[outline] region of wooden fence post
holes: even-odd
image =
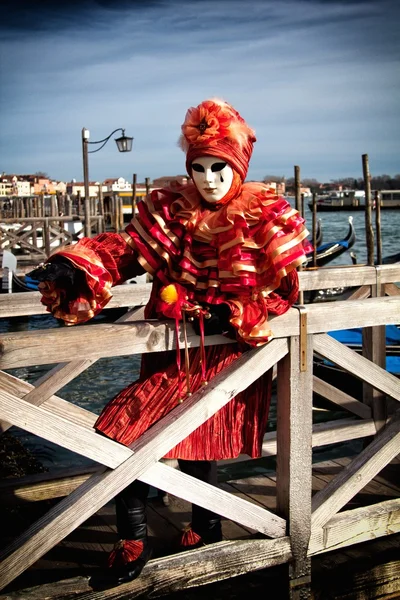
[[[99,226],[98,233],[105,232],[105,227],[104,208],[103,187],[103,185],[101,181],[99,185],[98,195],[98,199],[99,215],[101,218],[99,222]]]
[[[381,201],[379,191],[376,190],[374,194],[375,215],[376,219],[375,223],[376,225],[376,238],[377,260],[377,264],[380,265],[382,264],[382,246],[381,223]]]
[[[318,225],[317,216],[317,197],[315,191],[312,196],[312,229],[313,251],[313,267],[317,267],[317,223]]]
[[[294,166],[294,175],[295,197],[295,206],[297,211],[303,216],[302,207],[301,183],[300,174],[300,166]],[[299,305],[304,303],[304,292],[300,290],[298,298]],[[298,271],[303,270],[301,265],[298,267]]]
[[[136,205],[136,200],[137,180],[137,174],[135,173],[133,174],[132,189],[132,198],[131,202],[132,208],[132,219],[135,215]]]
[[[44,217],[43,222],[43,237],[45,252],[47,257],[49,257],[51,248],[50,247],[50,234],[49,217]]]
[[[364,327],[362,330],[362,355],[384,369],[386,368],[386,326],[376,326],[374,327]],[[363,382],[363,402],[371,407],[374,420],[377,431],[381,429],[386,425],[387,417],[387,408],[386,395],[378,390]],[[380,280],[380,266],[376,266],[377,277],[376,284],[371,286],[371,297],[379,297],[385,295],[384,286]]]
[[[289,353],[278,364],[277,423],[277,510],[279,515],[287,518],[293,558],[289,566],[289,600],[306,600],[311,595],[311,560],[307,557],[311,528],[312,460],[312,397],[313,365],[312,336],[305,333],[300,336],[289,338]],[[307,317],[303,314],[300,318]]]

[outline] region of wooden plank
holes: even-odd
[[[333,517],[322,527],[313,527],[309,549],[309,555],[314,556],[335,549],[346,547],[372,539],[393,534],[400,532],[400,499],[382,501],[371,506],[357,508],[339,513]]]
[[[4,295],[0,295],[0,318],[8,317],[36,315],[37,314],[49,314],[45,306],[40,303],[41,296],[40,292],[26,292],[24,293],[16,293]],[[151,284],[128,284],[118,286],[112,289],[113,296],[108,303],[106,308],[116,308],[145,305],[150,298]]]
[[[56,392],[89,367],[95,361],[91,360],[79,360],[68,363],[61,363],[52,369],[37,381],[34,388],[29,391],[24,397],[24,400],[34,405],[39,406],[42,404]],[[5,421],[0,421],[0,431],[4,433],[12,424]]]
[[[141,476],[142,480],[157,488],[178,496],[188,502],[200,504],[204,507],[240,524],[265,534],[271,537],[282,537],[286,530],[286,521],[261,507],[240,498],[234,496],[219,488],[214,487],[166,465],[161,463],[157,463]]]
[[[365,327],[362,331],[362,355],[369,360],[385,370],[386,364],[386,329],[384,325],[377,327]],[[376,425],[377,431],[381,429],[385,426],[387,418],[387,408],[386,395],[375,388],[363,382],[363,402],[372,408],[373,417]],[[377,280],[376,285],[371,286],[371,294],[375,297],[379,297],[384,296],[384,286],[380,280],[380,275],[381,271],[380,267],[376,267],[377,271]]]
[[[91,473],[100,468],[97,466],[90,469],[86,467],[75,469],[63,469],[55,472],[39,474],[0,482],[0,495],[1,503],[7,503],[22,500],[31,502],[65,496],[69,494],[90,477]],[[315,424],[313,428],[313,447],[327,445],[374,435],[376,431],[373,420],[357,421],[353,419],[344,419],[342,420]],[[276,456],[276,432],[271,432],[265,436],[263,446],[263,456]],[[244,488],[251,489],[258,486],[260,482],[254,484],[251,478],[247,478],[243,484],[231,481],[228,487],[234,487],[238,490]],[[275,483],[272,504],[264,502],[261,498],[257,497],[257,501],[268,508],[276,509],[275,492]],[[218,462],[222,464],[244,461],[249,461],[249,456],[242,455],[237,459],[231,459]],[[254,493],[249,491],[248,495],[254,499]],[[93,415],[94,420],[97,415]]]
[[[94,475],[66,498],[62,500],[43,517],[35,523],[5,550],[6,557],[0,565],[0,585],[4,587],[102,506],[128,485],[132,481],[141,476],[173,447],[227,403],[230,399],[257,379],[288,351],[286,340],[273,340],[270,344],[254,349],[244,354],[211,381],[208,386],[202,388],[158,422],[130,447],[134,454],[114,470]],[[33,407],[26,404],[30,410],[41,411],[41,407]],[[108,439],[98,436],[104,444]]]
[[[172,323],[167,324],[158,322],[142,321],[137,323],[119,324],[99,324],[48,330],[10,333],[0,336],[0,369],[8,369],[23,366],[68,362],[72,356],[75,360],[82,359],[97,359],[102,357],[137,354],[175,349],[175,338],[174,327]],[[350,302],[334,302],[334,310],[331,302],[307,306],[308,333],[319,333],[334,330],[386,324],[394,324],[398,322],[400,311],[400,297],[384,297]],[[270,318],[270,326],[276,339],[299,334],[299,325],[298,310],[290,309],[286,314]],[[233,343],[229,339],[223,336],[206,336],[206,345]],[[200,342],[198,337],[189,326],[188,342],[190,346],[197,347]],[[102,346],[93,344],[94,335],[98,339],[102,338]],[[180,343],[183,348],[183,338],[181,334]],[[29,345],[30,352],[25,351]]]
[[[365,299],[371,296],[371,286],[366,286],[364,285],[359,288],[352,293],[347,299],[347,301],[350,300],[358,300]]]
[[[48,409],[34,406],[0,389],[0,418],[5,420],[27,431],[79,454],[85,457],[98,462],[110,468],[115,468],[132,455],[131,451],[126,447],[98,434],[94,429],[89,429],[67,419],[51,413]]]
[[[72,492],[90,477],[92,473],[99,470],[99,465],[91,467],[82,467],[78,469],[63,469],[59,470],[55,473],[42,473],[24,477],[7,479],[0,481],[0,504],[13,504],[21,502],[29,502],[42,501],[66,496]]]
[[[364,486],[359,494],[352,499],[359,505],[370,505],[380,500],[396,497],[400,491],[381,483],[378,479],[378,474],[370,481]],[[313,470],[313,476],[319,479],[325,483],[330,483],[337,474],[343,471],[344,467],[349,465],[351,461],[350,458],[345,464],[338,460],[330,460],[324,461],[320,464],[314,465]]]
[[[287,518],[293,556],[293,561],[289,564],[290,600],[299,600],[308,596],[306,591],[310,589],[311,563],[307,556],[307,552],[311,530],[311,501],[312,429],[312,366],[313,354],[312,335],[307,335],[306,340],[306,349],[301,343],[300,337],[292,337],[289,341],[289,354],[278,363],[278,386],[277,393],[279,400],[277,404],[277,511]],[[305,362],[306,370],[300,370],[300,361]],[[299,581],[305,578],[304,585]]]
[[[374,423],[372,419],[362,421],[358,421],[353,418],[349,418],[313,424],[312,447],[317,447],[359,438],[367,437],[375,435],[376,431]],[[276,456],[277,451],[276,432],[272,431],[265,434],[262,446],[262,457]],[[229,464],[233,462],[238,462],[249,461],[249,456],[241,454],[238,458],[219,461],[219,464]]]
[[[299,272],[300,289],[304,291],[334,287],[370,285],[376,283],[376,271],[374,267],[349,267],[345,268],[327,268],[310,271]],[[28,292],[9,294],[0,296],[0,318],[5,317],[40,314],[48,314],[44,305],[40,303],[41,294],[37,292]],[[146,304],[150,296],[151,284],[137,284],[133,285],[122,285],[112,288],[113,296],[106,308],[137,306]],[[390,284],[400,280],[400,267],[395,265],[382,265],[381,282]]]
[[[321,289],[333,287],[344,287],[372,285],[376,283],[376,271],[375,267],[361,266],[346,266],[344,267],[327,267],[299,272],[300,289],[307,290]],[[382,283],[386,283],[395,282],[400,280],[399,273],[400,269],[399,265],[382,265]]]
[[[372,413],[371,408],[330,384],[315,376],[313,378],[313,386],[314,392],[327,399],[333,403],[365,419],[370,419]]]
[[[393,296],[399,296],[400,294],[400,288],[394,283],[386,283],[384,287],[385,289],[385,294]]]
[[[18,396],[34,405],[39,406],[45,403],[48,408],[50,408],[48,401],[51,397],[53,400],[53,394],[64,386],[94,363],[95,359],[90,360],[82,360],[72,361],[68,363],[60,363],[49,372],[40,378],[26,395]],[[133,322],[139,320],[143,315],[144,307],[139,307],[129,311],[116,320],[116,323]],[[12,424],[5,421],[0,421],[0,433],[4,433]],[[82,414],[84,422],[87,422],[85,411]],[[72,409],[77,417],[79,411]],[[90,425],[93,425],[96,419],[91,420]]]
[[[45,406],[49,411],[56,415],[63,417],[84,427],[92,428],[97,418],[97,415],[72,403],[66,401],[56,396],[53,396],[46,400]],[[34,386],[5,372],[0,371],[0,389],[10,394],[22,399],[28,393],[32,390],[34,390]]]
[[[400,387],[398,378],[385,371],[381,368],[331,337],[325,334],[314,336],[314,351],[343,368],[354,375],[395,399],[400,401]]]
[[[380,487],[384,487],[386,491],[391,490],[395,492],[400,498],[400,478],[396,477],[394,481],[390,476],[390,471],[393,467],[393,465],[388,465],[377,474],[374,479],[371,483],[380,484]],[[342,457],[338,458],[334,458],[334,462],[343,467],[347,466],[351,461],[351,459],[347,457]],[[400,469],[397,469],[397,474],[400,475]]]
[[[379,433],[371,443],[321,491],[315,495],[312,501],[312,527],[323,526],[334,515],[370,481],[374,478],[377,473],[397,455],[400,442],[400,434],[399,427],[400,415],[396,413],[387,427]]]
[[[75,578],[54,584],[23,591],[25,600],[53,600],[82,593],[79,600],[122,600],[145,597],[150,592],[153,597],[171,594],[173,590],[183,590],[230,578],[250,572],[283,564],[289,560],[291,556],[289,539],[287,537],[277,540],[243,540],[222,542],[199,549],[149,561],[137,580],[114,588],[94,590],[92,586],[96,583],[88,578]],[[0,600],[7,600],[7,596],[0,595]]]

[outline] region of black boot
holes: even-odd
[[[204,545],[222,541],[221,517],[217,514],[193,503],[192,508],[192,521],[190,525],[184,532],[181,541],[182,549],[191,549],[200,547]],[[217,487],[217,465],[215,461],[193,461],[179,460],[180,469],[187,474]]]
[[[121,539],[117,543],[109,557],[110,575],[116,585],[132,581],[138,577],[152,554],[147,535],[146,503],[149,486],[139,481],[135,481],[115,498],[117,525],[117,529]]]

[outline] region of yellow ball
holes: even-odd
[[[178,293],[176,288],[175,285],[171,284],[167,286],[161,291],[161,292],[160,296],[162,301],[168,304],[175,304],[178,299]]]

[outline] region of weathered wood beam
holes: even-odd
[[[312,527],[323,526],[365,486],[385,466],[398,454],[400,445],[400,433],[399,429],[400,417],[400,408],[392,417],[388,426],[379,432],[372,442],[358,455],[335,477],[320,491],[315,495],[312,501]]]
[[[400,288],[394,283],[387,283],[384,287],[385,294],[390,295],[399,296],[400,294]]]
[[[277,512],[288,518],[288,531],[291,541],[293,560],[289,566],[290,589],[289,600],[299,600],[306,597],[311,585],[311,562],[307,556],[307,552],[311,531],[312,454],[312,390],[313,368],[312,364],[313,350],[312,336],[308,335],[303,341],[300,336],[289,338],[289,353],[278,364],[277,442],[277,469],[276,473],[277,489]],[[305,365],[301,367],[304,352]]]
[[[45,405],[46,409],[54,414],[68,419],[69,421],[74,422],[83,427],[88,427],[92,428],[97,416],[93,413],[72,403],[66,401],[57,396],[53,396],[46,400]],[[21,399],[23,399],[30,391],[35,389],[33,385],[7,373],[0,371],[0,389]]]
[[[175,336],[173,324],[148,321],[142,321],[138,323],[125,324],[119,323],[90,325],[57,329],[10,333],[0,336],[0,369],[8,369],[24,366],[55,363],[81,359],[96,359],[104,357],[137,354],[175,349]],[[327,331],[386,324],[398,323],[400,311],[400,297],[385,297],[349,302],[335,302],[333,311],[331,303],[306,306],[308,323],[307,328],[309,334],[320,333]],[[293,308],[282,316],[270,318],[270,325],[275,338],[299,335],[299,312]],[[223,336],[206,336],[206,345],[212,345],[233,342]],[[200,345],[199,337],[189,328],[188,342],[193,347]],[[94,334],[103,340],[101,346],[93,344]],[[183,348],[183,338],[181,334],[180,343]],[[29,353],[25,350],[29,347]]]
[[[400,532],[400,499],[382,501],[373,505],[340,512],[333,517],[322,527],[313,527],[309,549],[309,555],[314,556],[332,550],[357,544],[368,540],[393,534]]]
[[[129,583],[113,588],[95,590],[96,581],[81,577],[59,582],[55,585],[39,586],[28,591],[23,590],[24,596],[12,596],[12,592],[6,596],[0,596],[0,600],[21,600],[22,597],[27,600],[54,600],[83,593],[84,600],[124,600],[136,598],[144,598],[150,591],[154,597],[170,595],[172,591],[187,589],[226,579],[257,570],[284,564],[291,558],[290,539],[286,537],[274,540],[243,540],[222,542],[199,549],[149,561],[144,568],[139,578]]]
[[[0,581],[1,589],[37,560],[129,484],[142,475],[172,448],[221,408],[233,397],[245,389],[288,352],[286,340],[274,340],[269,344],[255,349],[244,354],[211,381],[208,386],[202,388],[158,422],[139,438],[130,448],[135,453],[114,470],[94,475],[66,498],[62,500],[45,515],[35,523],[4,551],[6,557],[0,565]],[[31,411],[44,411],[41,407],[34,407],[24,403]]]
[[[368,383],[374,387],[395,399],[400,401],[400,390],[399,379],[339,342],[327,334],[314,335],[314,351],[343,368],[357,377]]]
[[[146,565],[140,577],[135,581],[116,588],[95,591],[94,587],[96,582],[89,577],[76,577],[12,592],[0,596],[0,600],[44,600],[61,600],[67,597],[78,597],[87,600],[124,600],[145,597],[151,592],[153,598],[167,596],[173,591],[182,590],[226,579],[261,569],[269,568],[287,563],[292,557],[289,537],[271,540],[241,540],[224,542],[192,551],[152,560]],[[387,536],[400,530],[400,500],[391,500],[368,507],[364,507],[339,513],[325,527],[313,530],[310,542],[309,555],[314,557],[335,549],[348,547],[356,543]]]
[[[311,271],[303,271],[299,273],[300,289],[304,291],[334,287],[353,286],[369,286],[376,283],[376,269],[372,267],[347,267],[345,268],[325,268]],[[37,292],[7,294],[7,297],[0,296],[0,318],[5,317],[40,314],[48,314],[45,307],[40,302],[41,294]],[[112,288],[113,296],[106,308],[126,307],[146,304],[150,296],[151,284],[139,284],[137,285],[122,285]],[[382,265],[381,270],[381,282],[390,286],[400,279],[400,265]],[[365,297],[363,292],[361,297]]]
[[[89,478],[92,473],[102,467],[97,466],[90,469],[86,467],[72,469],[61,469],[51,473],[44,473],[13,479],[5,480],[0,483],[0,504],[7,503],[14,503],[20,500],[30,502],[66,496]],[[317,447],[375,435],[376,430],[372,419],[360,421],[350,418],[330,422],[318,423],[313,426],[313,447]],[[276,456],[276,432],[270,432],[265,435],[262,450],[262,456]],[[247,455],[242,455],[238,458],[217,462],[223,464],[250,460]],[[92,414],[94,422],[98,416]]]
[[[346,266],[344,267],[326,267],[318,269],[306,270],[299,273],[300,288],[305,291],[308,290],[321,289],[333,287],[359,286],[372,285],[376,283],[376,268],[369,266]],[[381,279],[382,283],[389,283],[398,281],[400,266],[393,263],[393,265],[382,265],[381,270],[383,279]]]
[[[5,420],[27,431],[97,462],[111,468],[115,468],[132,455],[131,451],[126,447],[98,434],[94,429],[90,429],[68,419],[52,413],[45,407],[38,407],[3,390],[0,390],[0,418]]]
[[[347,299],[347,301],[352,300],[360,300],[365,299],[371,296],[371,287],[369,284],[368,286],[364,285],[354,291]]]
[[[189,502],[199,504],[199,499],[202,506],[244,526],[260,532],[270,537],[284,537],[286,529],[286,520],[259,506],[220,489],[207,484],[165,464],[157,463],[142,475],[140,479],[159,489],[177,496]]]
[[[26,394],[15,394],[19,397],[37,406],[47,403],[49,399],[54,397],[54,393],[66,385],[95,362],[95,359],[87,360],[78,360],[80,359],[65,363],[60,363],[43,376],[36,381],[35,387],[31,386],[31,390],[27,390]],[[116,323],[133,322],[143,318],[142,311],[144,307],[137,307],[129,311],[117,319]],[[4,433],[12,424],[0,420],[0,433]],[[83,412],[83,420],[86,422],[85,414]],[[8,376],[0,371],[0,382],[2,374]],[[90,424],[94,424],[95,418]]]
[[[371,418],[372,414],[371,408],[330,384],[315,376],[313,378],[313,391],[323,397],[335,404],[351,412],[356,415],[366,419]]]

